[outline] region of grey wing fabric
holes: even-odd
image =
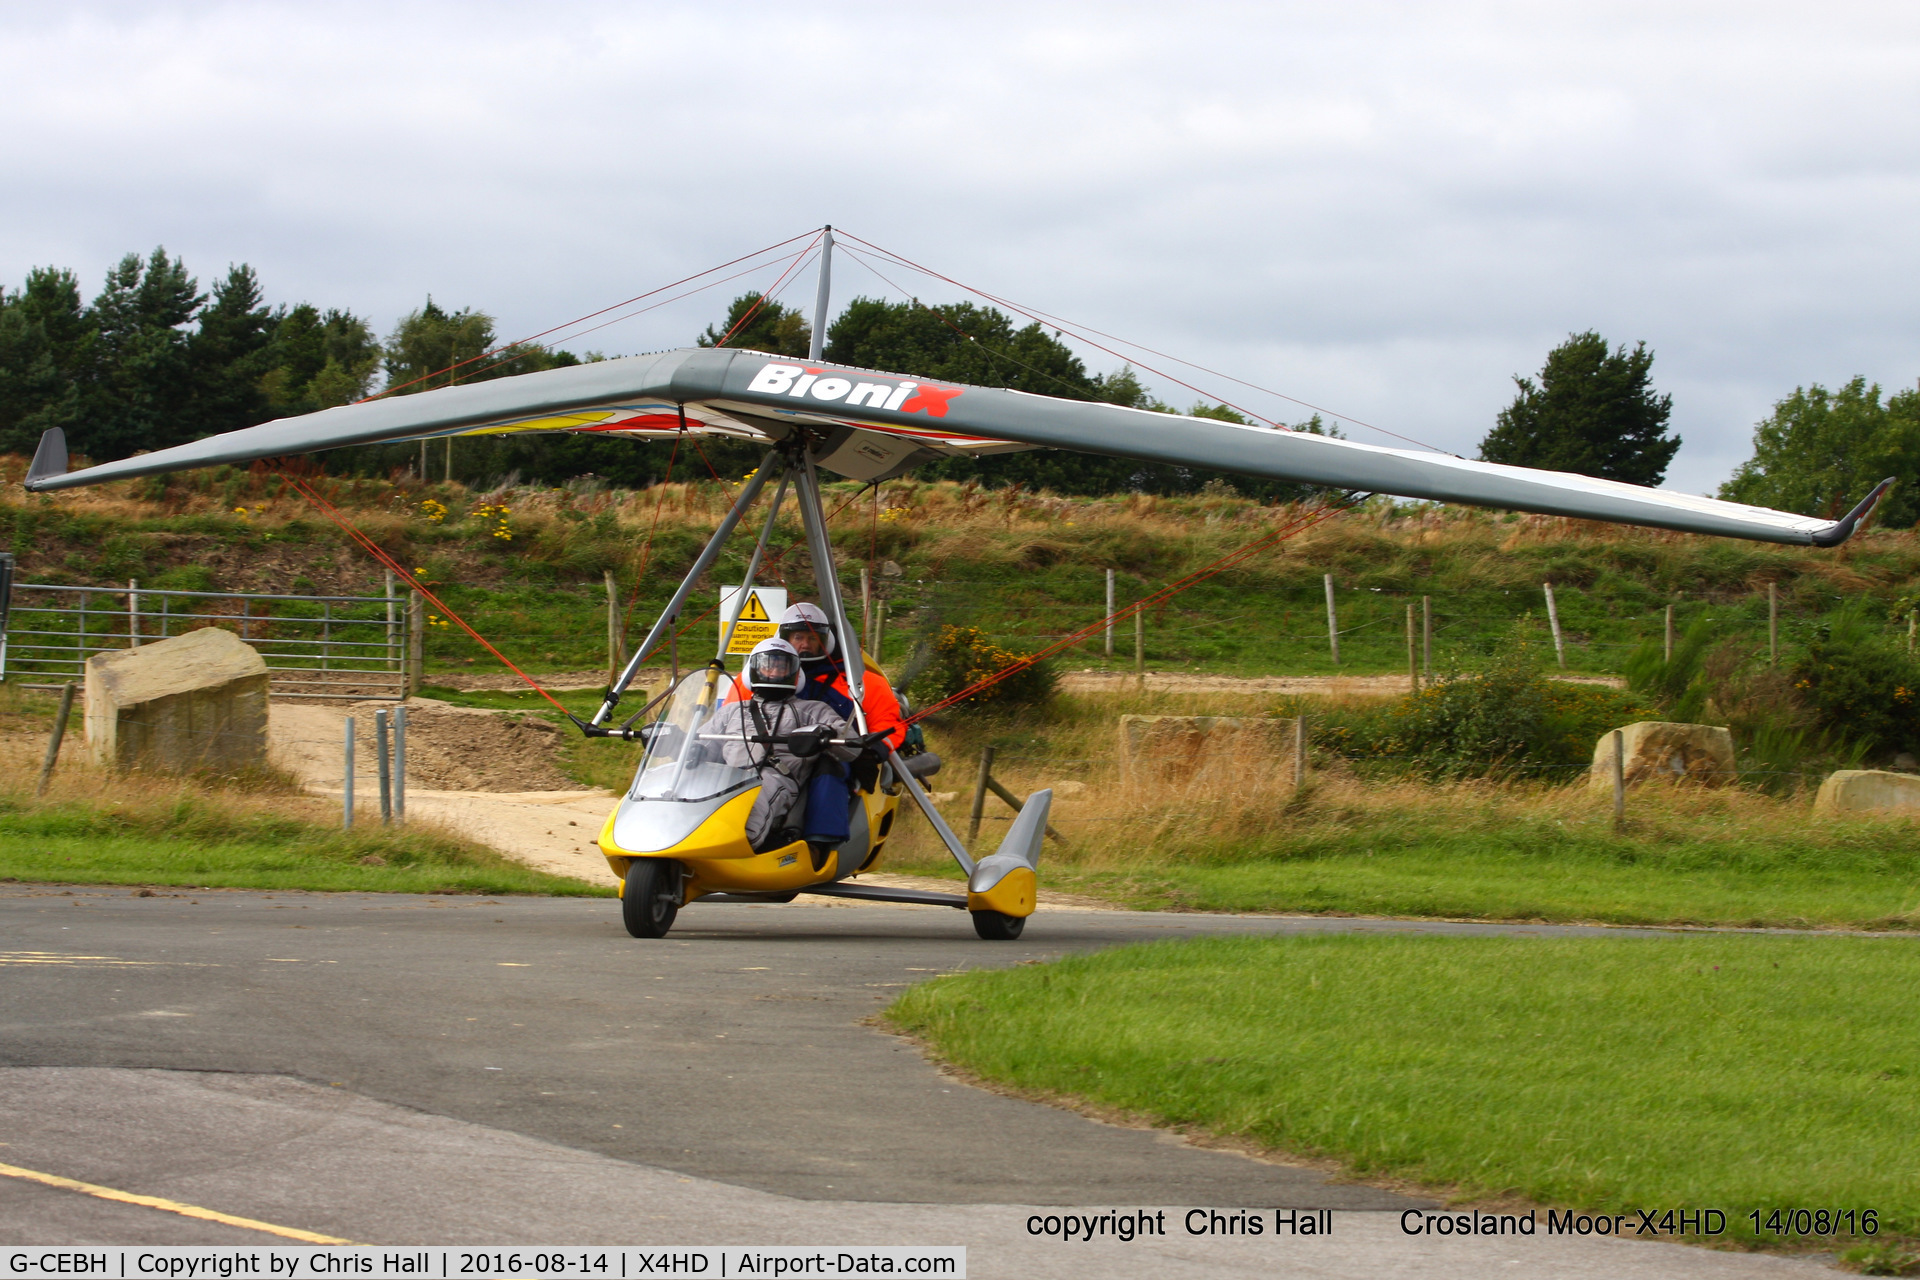
[[[1051,447],[1357,491],[1784,543],[1831,545],[1848,537],[1889,482],[1838,521],[1592,478],[1225,422],[809,362],[738,349],[690,349],[558,369],[329,409],[69,473],[62,438],[49,434],[28,476],[29,490],[48,490],[193,467],[242,462],[345,446],[442,436],[532,431],[570,431],[657,438],[685,430],[775,442],[806,431],[820,466],[857,480],[886,479],[934,456]]]

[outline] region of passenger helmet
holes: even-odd
[[[800,603],[791,606],[783,613],[776,632],[781,640],[788,640],[799,630],[812,630],[824,638],[824,656],[832,657],[836,649],[836,641],[832,627],[824,611],[813,603]]]
[[[757,644],[749,654],[746,665],[746,681],[754,697],[770,701],[781,701],[793,697],[804,683],[805,677],[797,651],[783,639],[771,638]]]

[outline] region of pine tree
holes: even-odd
[[[1574,335],[1549,353],[1537,385],[1532,379],[1515,376],[1518,394],[1482,442],[1479,456],[1485,461],[1575,473],[1643,485],[1658,485],[1682,440],[1666,433],[1672,396],[1653,394],[1648,377],[1654,356],[1641,341],[1630,353],[1623,345],[1612,352],[1603,336],[1590,331]]]

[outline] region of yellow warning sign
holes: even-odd
[[[756,586],[746,593],[745,601],[741,601],[742,587],[722,588],[719,616],[719,633],[724,638],[735,609],[739,609],[739,618],[725,652],[731,656],[749,654],[756,644],[777,634],[777,620],[787,607],[787,592],[784,588],[762,587]]]

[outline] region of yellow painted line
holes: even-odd
[[[192,1218],[268,1233],[313,1244],[354,1244],[352,1241],[223,1213],[162,1198],[139,1195],[10,1165],[0,1164],[0,1175],[35,1182],[52,1187],[79,1192],[103,1199],[161,1210]]]

